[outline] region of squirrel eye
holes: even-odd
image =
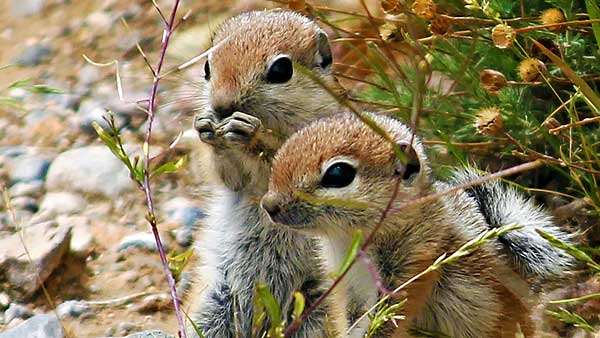
[[[204,68],[204,76],[207,81],[210,80],[210,68],[208,59],[205,63]]]
[[[341,188],[350,185],[353,181],[356,175],[356,169],[351,165],[345,162],[338,162],[330,166],[326,171],[321,180],[321,186],[328,188]]]
[[[266,80],[271,83],[284,83],[290,80],[292,76],[293,72],[293,68],[292,61],[286,56],[281,56],[272,63],[267,72],[266,76]]]

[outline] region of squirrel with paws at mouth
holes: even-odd
[[[488,228],[520,221],[523,228],[508,234],[496,243],[486,243],[474,252],[423,276],[407,286],[402,294],[407,300],[400,311],[407,317],[395,328],[390,321],[376,333],[376,337],[408,337],[414,328],[458,338],[512,338],[520,331],[526,337],[535,337],[535,326],[530,316],[532,304],[518,289],[527,286],[524,277],[531,274],[541,278],[560,277],[572,264],[571,258],[548,244],[532,229],[538,226],[566,240],[570,237],[552,224],[549,216],[519,194],[492,181],[475,191],[461,191],[446,195],[432,202],[424,203],[390,213],[366,250],[387,289],[394,289],[429,266],[444,253],[450,254]],[[405,152],[408,161],[403,162],[396,157],[392,145],[353,114],[343,113],[316,121],[290,137],[275,156],[268,192],[262,199],[262,206],[274,221],[299,232],[318,237],[322,248],[321,255],[329,272],[339,270],[357,229],[361,229],[367,236],[374,228],[393,193],[395,183],[400,180],[398,194],[392,209],[412,200],[441,191],[478,175],[471,169],[459,171],[452,183],[434,182],[422,144],[405,125],[391,118],[367,113]],[[332,295],[340,331],[345,333],[351,324],[381,297],[365,261],[358,260]],[[348,337],[364,337],[370,319],[365,318],[348,333]],[[531,211],[531,215],[507,212],[513,208]],[[341,202],[328,204],[327,199]]]

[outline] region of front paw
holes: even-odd
[[[227,143],[238,144],[250,144],[254,140],[262,126],[260,119],[250,115],[240,112],[234,112],[231,116],[223,120],[216,130],[216,136],[224,139]]]
[[[216,142],[216,125],[217,125],[215,117],[212,114],[203,112],[195,116],[194,123],[194,128],[198,131],[201,141],[206,143],[213,144]]]

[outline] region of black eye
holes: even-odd
[[[292,76],[293,72],[293,68],[292,61],[286,56],[282,56],[274,61],[271,65],[267,72],[266,76],[266,80],[271,83],[284,83],[290,80]]]
[[[207,81],[210,80],[210,68],[208,59],[205,63],[204,67],[204,71],[205,75],[204,76]]]
[[[351,165],[347,163],[343,162],[339,162],[330,166],[327,170],[323,176],[321,180],[321,186],[328,188],[339,188],[347,186],[351,184],[354,179],[356,175],[356,169]]]

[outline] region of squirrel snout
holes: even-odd
[[[275,220],[277,215],[280,213],[281,209],[281,199],[279,195],[272,193],[268,193],[263,196],[263,197],[261,201],[261,205],[264,210],[268,213],[271,218],[271,219]]]
[[[236,109],[235,105],[231,104],[220,104],[218,105],[214,105],[212,108],[219,120],[222,120],[226,118],[231,116],[237,109]]]

